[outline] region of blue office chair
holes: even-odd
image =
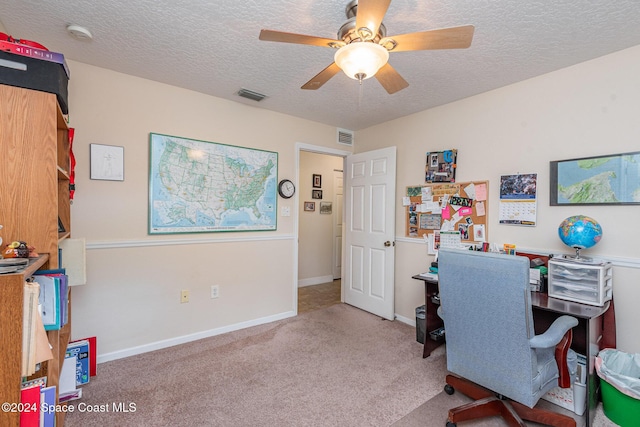
[[[450,395],[456,389],[477,401],[449,410],[447,427],[454,427],[458,422],[495,415],[501,416],[512,426],[524,426],[523,419],[547,425],[573,427],[577,424],[572,417],[534,407],[542,395],[558,384],[559,372],[563,373],[561,386],[570,387],[566,357],[571,341],[571,329],[579,323],[571,316],[561,316],[542,334],[535,336],[529,282],[529,260],[523,257],[463,250],[441,249],[438,256],[439,289],[446,336],[447,369],[453,374],[447,376],[445,390]]]

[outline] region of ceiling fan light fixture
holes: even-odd
[[[368,42],[353,42],[339,49],[334,56],[334,61],[347,76],[353,79],[361,81],[372,77],[377,73],[380,68],[386,64],[389,58],[389,52],[383,47],[376,43]]]

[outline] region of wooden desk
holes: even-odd
[[[613,300],[606,303],[601,307],[587,305],[548,297],[547,293],[531,292],[534,321],[534,327],[536,334],[544,332],[556,318],[566,314],[577,318],[579,323],[573,330],[572,349],[578,353],[586,356],[588,379],[586,384],[587,406],[585,413],[585,426],[589,426],[594,418],[596,409],[599,399],[600,388],[599,379],[595,371],[595,357],[602,348],[615,348],[616,344],[615,317],[615,312],[613,308]],[[423,358],[428,357],[433,350],[444,343],[430,339],[429,332],[443,326],[443,322],[437,314],[438,304],[433,302],[432,297],[438,294],[438,282],[431,280],[419,275],[413,275],[413,279],[422,280],[425,286],[426,330],[423,354]]]
[[[425,289],[425,322],[426,322],[424,343],[423,358],[429,357],[430,353],[444,343],[444,340],[437,341],[430,338],[430,333],[444,325],[443,321],[437,314],[437,309],[439,304],[434,303],[432,298],[438,295],[438,282],[429,279],[419,275],[415,275],[411,278],[424,281]]]
[[[548,297],[547,293],[532,292],[532,301],[534,321],[534,327],[536,334],[544,332],[555,319],[563,315],[570,315],[578,319],[578,325],[573,330],[572,349],[578,353],[586,356],[587,364],[587,379],[586,384],[587,408],[584,415],[585,419],[585,426],[590,426],[595,416],[595,411],[600,397],[600,382],[595,370],[595,358],[601,349],[616,346],[615,315],[613,300],[605,303],[602,307],[587,305]]]

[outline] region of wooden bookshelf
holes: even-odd
[[[13,241],[24,241],[35,248],[41,256],[21,272],[10,274],[0,274],[0,299],[2,303],[0,310],[0,398],[1,402],[20,403],[23,302],[23,288],[25,279],[39,269],[58,268],[58,243],[70,235],[69,166],[68,128],[54,94],[3,85],[0,85],[0,202],[0,224],[4,226],[0,231],[4,246]],[[57,385],[67,344],[70,338],[70,320],[61,330],[48,332],[48,338],[53,347],[54,359],[41,364],[41,369],[31,377],[47,376],[48,385]],[[19,422],[19,413],[3,413],[0,419],[0,426],[17,426]],[[57,426],[63,426],[64,413],[56,414]],[[62,223],[66,232],[58,233],[58,218]]]

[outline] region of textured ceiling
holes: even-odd
[[[356,130],[510,84],[636,45],[640,44],[640,0],[393,0],[383,21],[389,35],[472,24],[476,27],[473,41],[469,49],[391,53],[390,63],[411,86],[390,96],[375,79],[365,80],[362,86],[340,73],[317,91],[300,90],[301,86],[333,61],[334,50],[321,47],[259,41],[258,36],[262,28],[332,38],[346,19],[344,9],[349,0],[100,0],[0,0],[0,21],[10,35],[39,42],[69,59],[185,88],[242,103],[352,130]],[[93,41],[77,41],[66,33],[65,26],[72,23],[86,27],[93,33]],[[269,97],[259,103],[238,97],[236,93],[242,87],[265,94]]]

